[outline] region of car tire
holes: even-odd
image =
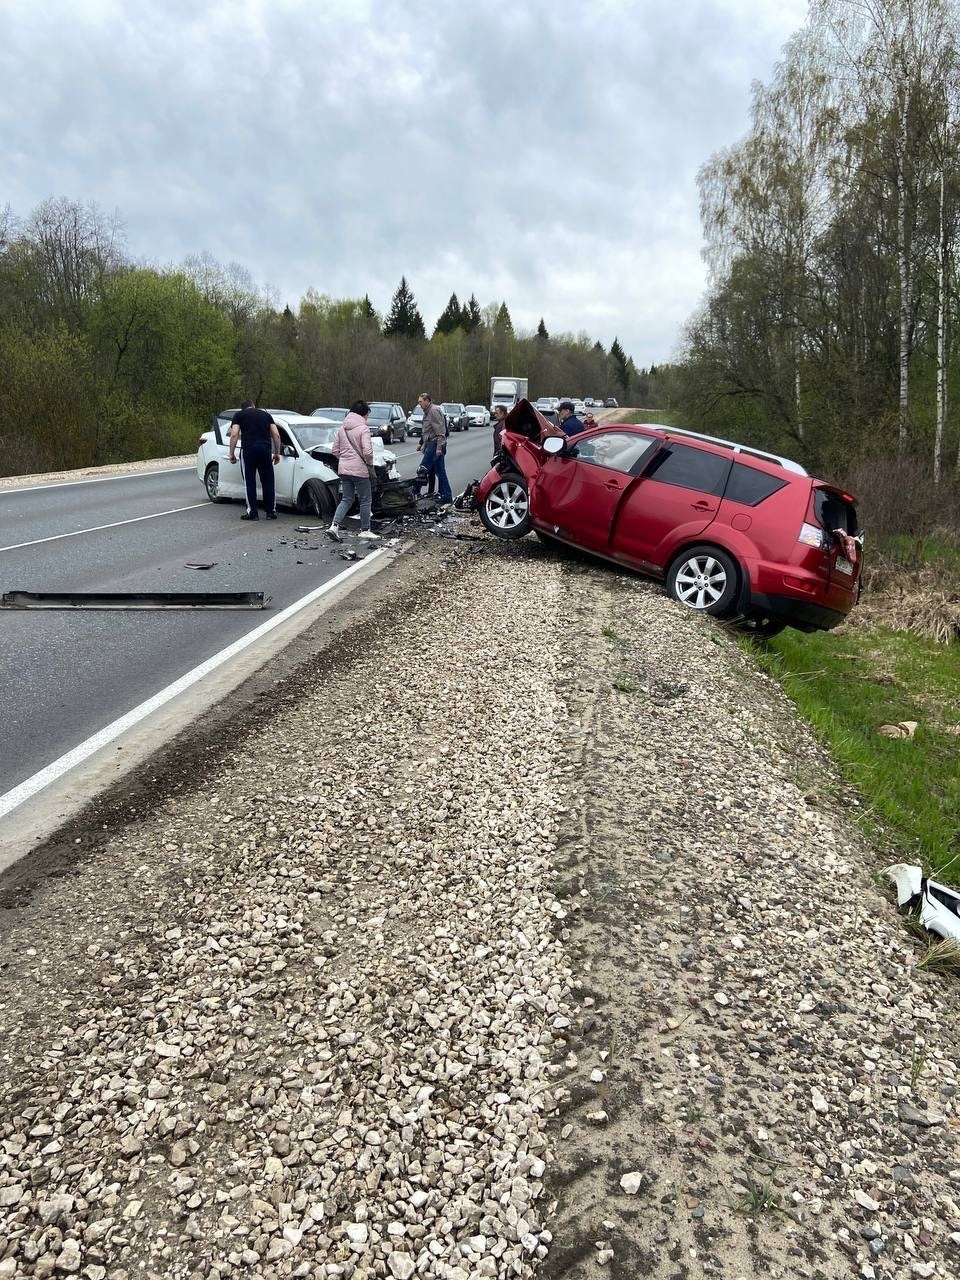
[[[479,509],[481,521],[486,529],[495,536],[506,539],[516,539],[524,537],[530,532],[532,525],[529,508],[529,497],[526,483],[521,476],[511,473],[500,478],[489,491]]]
[[[670,596],[684,606],[717,618],[725,617],[732,613],[736,605],[740,588],[740,574],[736,563],[729,554],[714,546],[698,545],[687,549],[672,561],[666,574],[666,587]]]
[[[312,514],[325,522],[331,521],[337,505],[329,485],[319,479],[313,478],[306,482],[300,492],[297,505],[300,512],[304,514]]]
[[[763,616],[735,619],[733,624],[738,632],[757,642],[763,642],[781,633],[789,624],[784,620],[767,615]]]
[[[211,463],[207,467],[204,473],[204,485],[208,499],[214,503],[223,503],[229,500],[219,494],[219,465],[216,463]]]

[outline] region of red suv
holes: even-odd
[[[669,595],[684,605],[717,617],[740,617],[770,635],[788,625],[807,631],[831,629],[843,620],[858,600],[862,555],[854,497],[808,475],[800,465],[788,459],[689,431],[655,425],[604,425],[569,438],[523,400],[508,414],[499,453],[474,494],[483,525],[495,536],[518,539],[533,530],[543,541],[565,543],[664,581]]]

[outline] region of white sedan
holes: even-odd
[[[338,426],[337,422],[285,412],[272,411],[281,439],[281,458],[274,468],[277,504],[327,520],[331,518],[338,501],[338,477],[330,448]],[[197,457],[197,473],[212,503],[246,498],[240,465],[229,463],[229,436],[233,410],[215,416],[209,429],[199,439]],[[380,483],[400,479],[395,453],[385,449],[381,438],[372,436],[374,463]]]
[[[476,404],[466,405],[466,412],[470,426],[485,427],[490,426],[490,412],[485,406]]]

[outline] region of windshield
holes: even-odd
[[[325,424],[319,424],[315,426],[300,424],[287,426],[289,430],[304,451],[308,451],[319,447],[326,448],[331,445],[338,428],[335,423]]]
[[[449,413],[460,412],[460,407],[458,404],[450,403],[444,403],[440,406],[444,412]]]
[[[382,421],[388,419],[393,405],[386,403],[379,403],[370,405],[370,411],[369,418],[376,421]]]
[[[347,413],[347,409],[340,407],[323,407],[314,410],[311,416],[327,419],[338,422],[343,420]]]
[[[468,405],[466,410],[468,413],[481,414],[485,412],[484,407],[479,405]]]

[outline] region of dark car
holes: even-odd
[[[696,432],[658,425],[603,425],[569,439],[524,400],[508,415],[498,458],[475,492],[481,522],[497,537],[518,538],[534,530],[542,540],[568,544],[665,582],[668,593],[681,604],[716,617],[737,618],[770,635],[788,625],[803,631],[828,630],[843,621],[858,601],[863,547],[854,496],[808,475],[798,462]]]
[[[464,431],[469,430],[469,418],[464,404],[456,402],[444,402],[440,407],[447,420],[448,431]]]
[[[603,408],[619,408],[618,401],[613,397],[606,397],[603,402]]]
[[[389,445],[395,440],[404,441],[407,435],[406,414],[399,404],[387,402],[371,402],[368,423],[371,433],[379,435],[385,444]]]

